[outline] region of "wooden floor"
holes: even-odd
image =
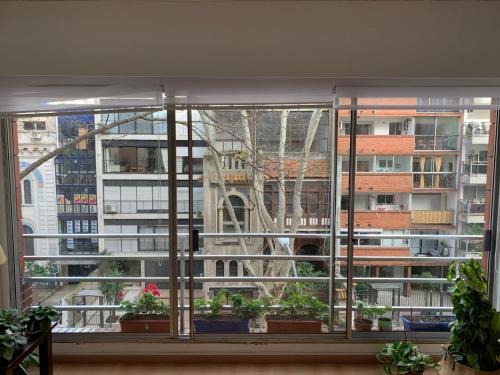
[[[138,365],[124,364],[72,364],[66,363],[55,365],[54,375],[130,375],[134,374],[143,375],[215,375],[383,375],[384,372],[381,366],[374,364],[260,364],[229,364],[225,365],[221,364],[197,364],[193,365],[183,364],[153,364],[149,365],[143,364]],[[435,374],[435,372],[429,372],[425,374]]]

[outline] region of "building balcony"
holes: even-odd
[[[403,193],[412,192],[413,187],[412,184],[412,173],[393,173],[361,172],[356,172],[356,192],[377,192],[381,193],[385,192],[392,193]],[[349,178],[348,173],[343,173],[342,178],[342,192],[347,192],[349,184],[348,181]]]
[[[459,151],[459,135],[415,135],[415,151]]]
[[[465,137],[467,141],[471,144],[486,145],[489,143],[489,132],[490,124],[466,124],[466,130]]]
[[[419,189],[423,190],[428,189],[456,189],[456,172],[413,172],[413,189],[415,190]]]
[[[104,200],[104,214],[139,214],[162,213],[168,213],[169,206],[168,204],[168,200]],[[179,200],[177,203],[177,214],[189,214],[189,200]],[[203,200],[193,200],[193,212],[196,218],[197,217],[202,215],[203,207]]]
[[[380,155],[409,155],[413,154],[414,148],[414,137],[411,135],[357,135],[356,139],[357,143],[356,148],[357,154]],[[349,153],[349,136],[339,136],[338,143],[338,153],[341,155],[345,155]]]
[[[354,257],[373,257],[373,260],[355,260],[353,264],[356,266],[406,266],[411,265],[411,262],[403,261],[392,261],[389,263],[386,261],[381,260],[377,260],[377,257],[385,256],[398,257],[406,257],[411,256],[409,248],[405,247],[383,247],[385,246],[377,247],[369,246],[365,247],[359,246],[361,247],[354,247],[353,251]],[[340,250],[340,256],[347,257],[347,247],[342,247]],[[342,265],[342,261],[339,263]]]
[[[103,170],[104,173],[127,173],[146,174],[167,173],[166,166],[166,162],[164,163],[162,159],[154,158],[149,158],[141,160],[136,160],[131,162],[126,160],[116,159],[104,159]]]
[[[410,228],[411,219],[411,215],[409,211],[398,210],[400,211],[355,211],[354,216],[354,228],[381,228],[389,230],[404,229]],[[341,216],[341,227],[347,227],[347,211],[342,211]]]
[[[462,163],[462,182],[466,184],[478,184],[482,185],[486,184],[487,176],[487,161],[466,161]]]
[[[464,222],[470,224],[478,224],[484,223],[485,206],[485,202],[473,202],[461,200],[459,203],[459,219]]]
[[[411,221],[412,225],[418,225],[422,224],[426,225],[428,224],[435,225],[452,225],[454,222],[454,210],[411,210]]]

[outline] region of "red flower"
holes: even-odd
[[[156,284],[152,283],[148,285],[147,286],[144,290],[143,289],[144,293],[148,293],[159,298],[160,294],[159,290]]]
[[[118,299],[123,300],[124,296],[124,292],[123,291],[119,291],[117,295]]]

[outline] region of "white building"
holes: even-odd
[[[42,234],[49,233],[58,234],[55,175],[54,159],[51,159],[29,174],[26,178],[21,181],[23,233],[37,233]],[[21,171],[43,156],[57,148],[57,129],[55,117],[38,117],[18,120],[19,165]],[[26,255],[58,255],[57,239],[25,239],[25,249]]]

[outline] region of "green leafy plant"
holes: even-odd
[[[119,304],[123,298],[124,286],[123,282],[117,281],[112,282],[106,282],[101,284],[100,290],[103,295],[105,301],[109,304],[115,305]],[[109,276],[116,277],[120,277],[125,275],[118,266],[114,266],[116,267],[111,268],[109,272]]]
[[[30,370],[31,368],[35,368],[40,366],[39,355],[36,353],[34,352],[30,354],[22,361],[22,366],[25,370]]]
[[[297,275],[300,277],[323,277],[328,276],[326,272],[320,270],[316,270],[313,264],[309,262],[297,262]],[[328,283],[320,282],[315,282],[311,283],[302,283],[305,287],[313,289],[326,288],[328,287]]]
[[[21,346],[26,344],[27,340],[25,336],[23,336],[19,333],[12,333],[8,334],[0,335],[0,358],[9,361],[13,358],[14,354]]]
[[[218,291],[212,299],[207,299],[201,298],[194,300],[194,307],[195,313],[201,316],[204,316],[209,319],[214,319],[220,317],[222,314],[222,310],[226,296],[228,292],[226,289],[221,289],[223,290]]]
[[[366,304],[362,301],[358,301],[356,306],[357,316],[357,320],[369,320],[371,321],[377,317],[382,315],[392,310],[391,306],[374,306]]]
[[[21,332],[25,330],[29,319],[24,315],[19,313],[14,309],[0,309],[0,334],[4,334],[8,332],[10,333]]]
[[[30,272],[32,276],[37,276],[41,277],[46,276],[50,276],[54,271],[55,266],[53,262],[49,262],[49,263],[45,265],[41,265],[36,263],[31,262],[27,262],[26,265],[26,270]]]
[[[124,311],[124,315],[122,315],[121,320],[134,319],[139,319],[142,317],[155,318],[168,319],[170,315],[170,307],[158,298],[161,296],[158,288],[154,283],[150,283],[143,291],[140,297],[133,301],[121,301],[120,306],[120,310]]]
[[[263,302],[259,299],[248,299],[244,298],[241,294],[237,293],[230,296],[233,307],[233,311],[239,318],[244,319],[255,320],[260,317],[263,312],[264,308]]]
[[[301,317],[312,318],[321,320],[325,320],[327,316],[328,306],[320,301],[317,297],[306,293],[304,289],[304,284],[300,283],[291,284],[287,290],[286,297],[279,302],[278,314],[288,316],[291,318],[297,318]]]
[[[451,332],[448,350],[457,362],[470,367],[484,371],[491,371],[499,368],[497,357],[500,353],[500,313],[494,309],[487,295],[487,281],[480,263],[474,260],[457,265],[455,261],[451,263],[448,270],[448,282],[456,279],[454,287],[449,289],[452,294],[451,299],[456,320],[450,324]]]
[[[378,360],[384,364],[384,370],[387,375],[397,374],[398,375],[402,375],[411,373],[416,374],[424,373],[423,372],[426,368],[439,369],[439,365],[433,362],[431,356],[421,353],[417,345],[407,342],[387,343],[380,352],[376,356]]]
[[[412,283],[413,286],[417,289],[419,289],[427,291],[433,290],[434,291],[439,290],[439,285],[430,283]],[[420,274],[414,275],[414,277],[421,278],[432,278],[435,276],[430,272],[428,271],[424,271]]]
[[[29,320],[27,326],[27,332],[31,333],[31,334],[46,330],[50,328],[51,323],[57,322],[60,318],[60,314],[53,306],[45,305],[41,305],[37,307],[27,311],[26,316]]]

